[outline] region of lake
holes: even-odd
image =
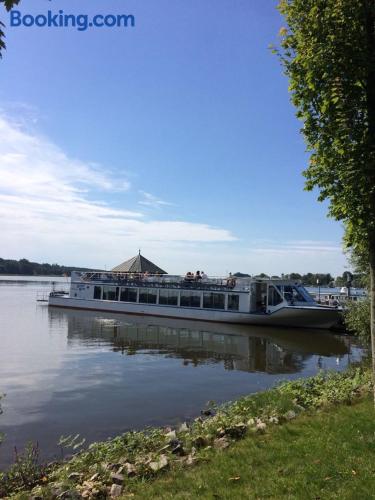
[[[3,413],[0,417],[0,432],[5,433],[5,441],[0,447],[0,469],[12,463],[14,446],[21,450],[27,441],[38,442],[43,455],[47,460],[59,454],[57,443],[61,435],[78,434],[89,442],[106,439],[130,429],[139,429],[152,425],[172,425],[196,417],[210,399],[219,403],[271,387],[282,381],[314,375],[321,369],[343,370],[352,362],[361,359],[362,350],[351,337],[334,335],[329,332],[217,324],[179,320],[132,317],[126,315],[52,308],[35,300],[52,289],[52,281],[57,282],[57,289],[68,288],[67,278],[29,277],[2,277],[0,282],[0,392],[7,395],[2,401]]]

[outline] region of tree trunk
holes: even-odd
[[[375,203],[375,106],[375,0],[364,0],[366,22],[367,54],[368,67],[366,92],[367,104],[368,136],[368,144],[369,164],[368,178],[370,189],[370,217],[374,225]],[[370,277],[371,329],[372,372],[374,396],[374,407],[375,405],[375,232],[373,228],[370,232],[368,245],[369,251]]]
[[[371,341],[372,363],[372,376],[373,380],[374,402],[375,407],[375,240],[371,240],[369,246],[370,276],[370,291],[371,315],[370,319],[371,323]]]

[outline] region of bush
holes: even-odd
[[[350,302],[347,309],[344,314],[344,318],[345,324],[348,330],[358,336],[361,340],[367,344],[370,344],[371,327],[370,320],[370,299],[366,298],[357,302]]]

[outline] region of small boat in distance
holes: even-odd
[[[72,272],[69,296],[65,296],[51,292],[49,299],[49,306],[141,315],[159,316],[173,318],[230,323],[329,329],[336,326],[340,321],[341,308],[319,305],[298,281],[279,279],[263,279],[247,277],[212,278],[163,274],[155,274],[115,271],[107,272]]]

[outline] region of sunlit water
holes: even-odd
[[[359,360],[362,352],[350,337],[336,336],[328,332],[280,329],[137,317],[125,315],[51,308],[42,302],[36,302],[37,295],[51,290],[50,278],[0,278],[0,393],[7,394],[2,403],[4,412],[0,417],[0,431],[7,435],[0,449],[0,469],[13,461],[14,446],[21,450],[27,441],[38,442],[44,457],[51,458],[58,454],[57,442],[61,436],[78,433],[89,442],[105,439],[132,428],[142,428],[146,426],[174,424],[195,417],[209,400],[223,402],[273,386],[280,381],[313,375],[320,369],[344,370],[352,361]],[[58,288],[67,287],[66,279],[59,279]]]

